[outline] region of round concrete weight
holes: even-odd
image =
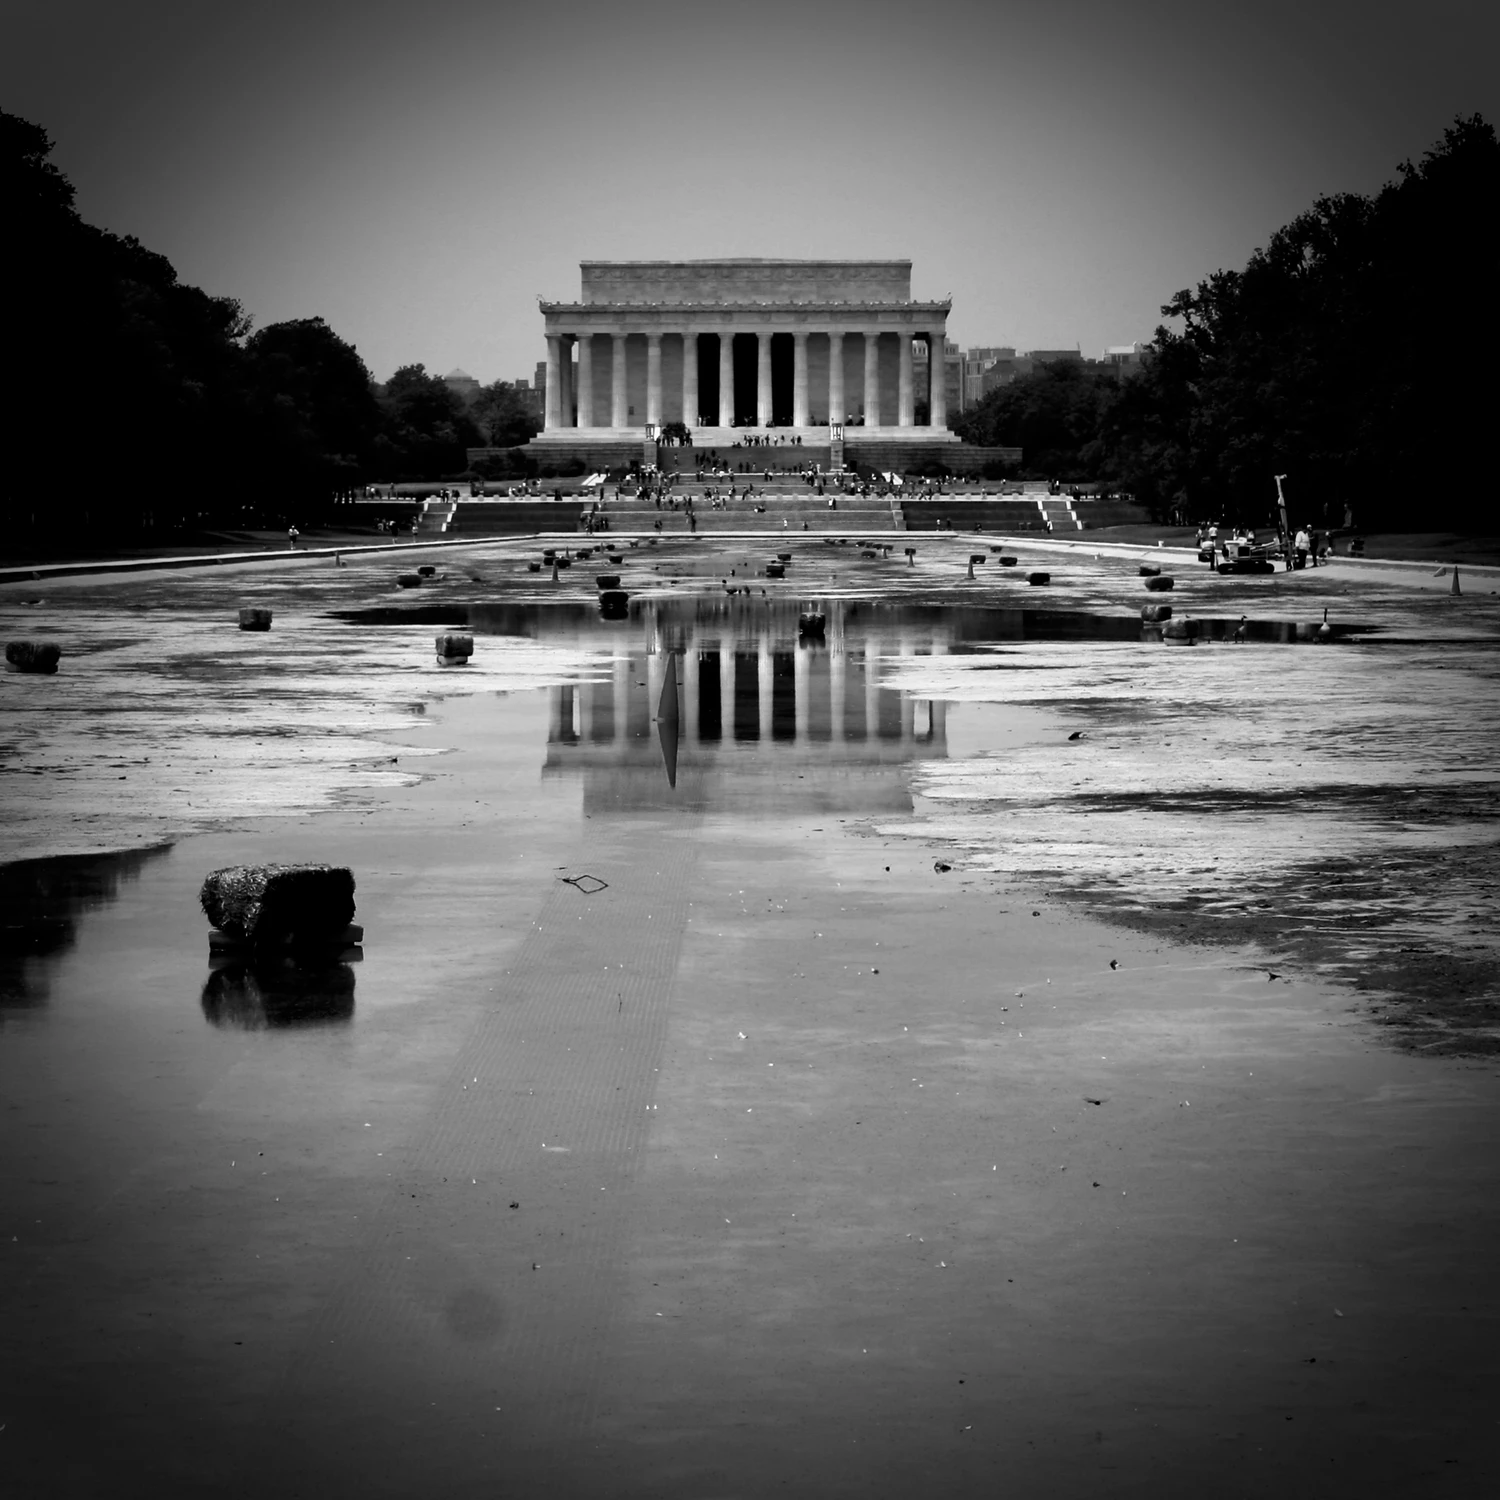
[[[620,587],[621,575],[617,574],[601,574],[596,576],[596,586],[600,591],[615,590]]]
[[[999,564],[1004,567],[1014,567],[1018,565],[1018,560],[1015,556],[1005,555],[1001,555],[998,560]]]
[[[1146,564],[1139,565],[1139,575],[1143,577],[1155,577],[1161,574],[1160,565]]]
[[[416,588],[421,586],[423,580],[420,574],[413,572],[397,575],[396,582],[399,588]]]
[[[1146,590],[1157,592],[1164,591],[1171,591],[1174,587],[1174,579],[1170,576],[1148,576],[1143,580]]]
[[[1173,607],[1168,604],[1149,604],[1141,606],[1140,614],[1143,622],[1159,622],[1169,620],[1173,617]]]
[[[1038,571],[1029,573],[1027,577],[1028,584],[1034,586],[1042,586],[1050,584],[1050,572]]]
[[[270,631],[272,622],[272,610],[262,608],[241,608],[238,613],[239,629],[243,631]]]
[[[473,637],[467,634],[446,633],[435,636],[435,651],[439,657],[467,657],[473,654],[474,646]]]
[[[432,565],[420,565],[416,571],[424,578],[431,578],[436,576],[437,568]]]

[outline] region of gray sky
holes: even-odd
[[[240,299],[257,324],[319,314],[356,346],[379,378],[413,360],[441,373],[459,364],[484,380],[528,376],[545,349],[534,297],[575,297],[580,259],[723,256],[911,257],[917,296],[954,297],[949,333],[963,343],[1099,349],[1151,336],[1164,300],[1218,268],[1234,265],[1322,192],[1374,189],[1435,142],[1457,113],[1500,119],[1500,6],[1489,3],[1284,0],[1024,0],[715,5],[714,0],[578,0],[513,9],[494,0],[263,0],[233,7],[220,0],[1,0],[0,106],[47,128],[86,218],[168,255],[185,280]]]

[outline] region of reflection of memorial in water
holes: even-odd
[[[883,680],[886,658],[945,653],[950,638],[939,614],[918,622],[867,606],[828,602],[823,639],[800,638],[796,604],[733,598],[648,603],[618,639],[610,680],[553,688],[545,776],[582,776],[586,812],[698,803],[716,810],[837,811],[910,810],[904,765],[912,759],[945,757],[944,703],[907,698]],[[679,710],[675,741],[662,742],[655,719],[670,663],[677,673]],[[676,786],[670,785],[667,768],[675,747]]]

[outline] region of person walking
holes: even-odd
[[[289,526],[287,534],[289,545],[289,550],[296,550],[297,541],[300,534],[298,528],[293,524]]]

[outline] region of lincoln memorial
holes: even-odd
[[[831,424],[861,427],[860,437],[956,443],[946,424],[943,351],[950,301],[912,300],[910,261],[735,259],[688,261],[586,261],[581,264],[581,296],[574,302],[542,302],[547,350],[545,425],[539,442],[618,442],[677,421],[693,428],[696,445],[730,444],[757,428],[827,444]],[[924,361],[929,374],[916,389],[913,350],[919,343],[938,356]],[[927,422],[915,425],[919,402]]]

